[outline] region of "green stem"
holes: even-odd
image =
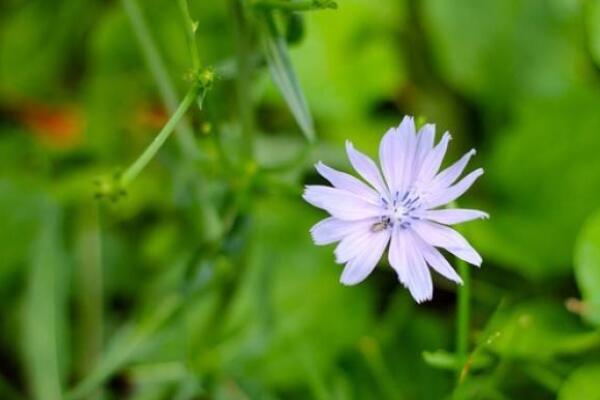
[[[77,353],[78,359],[79,373],[83,376],[90,372],[101,355],[103,339],[103,281],[101,231],[100,224],[100,208],[86,204],[83,208],[79,219],[81,223],[79,230],[76,250],[78,263],[77,308],[80,324],[78,329],[80,346]],[[101,393],[97,392],[89,396],[90,399],[101,399]]]
[[[120,182],[123,187],[124,187],[131,183],[155,155],[173,131],[175,127],[184,115],[197,96],[200,89],[199,85],[194,85],[189,90],[185,97],[169,120],[160,132],[146,149],[139,157],[125,172],[121,177]]]
[[[199,72],[201,66],[199,54],[195,36],[196,24],[191,17],[187,0],[178,0],[178,3],[184,18],[185,24],[186,25],[185,29],[188,40],[188,44],[190,48],[190,52],[192,61],[192,67],[195,72]]]
[[[458,287],[456,339],[456,348],[457,358],[461,367],[457,372],[457,379],[461,379],[462,372],[467,361],[468,349],[468,335],[470,323],[470,269],[464,260],[457,259],[458,272],[463,281],[462,285]]]
[[[330,0],[288,0],[290,1],[282,0],[256,0],[251,3],[254,7],[259,8],[277,9],[287,11],[306,11],[324,9],[337,9],[337,2]]]
[[[245,157],[251,160],[253,156],[253,136],[254,122],[252,106],[251,85],[251,59],[250,34],[247,20],[244,14],[244,7],[241,0],[230,0],[231,8],[234,22],[234,26],[236,45],[236,55],[238,71],[236,81],[237,91],[238,109],[240,116],[242,130],[243,150]]]
[[[139,6],[136,0],[122,0],[124,8],[132,26],[135,37],[139,43],[142,54],[155,81],[156,81],[160,95],[165,106],[170,114],[174,113],[179,102],[172,82],[168,74],[167,70],[149,30]],[[197,159],[199,155],[199,150],[195,140],[193,132],[188,122],[184,118],[177,127],[177,138],[179,146],[184,155],[192,159]]]

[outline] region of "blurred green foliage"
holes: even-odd
[[[95,179],[109,179],[135,160],[166,122],[172,110],[164,86],[182,98],[193,74],[185,19],[176,1],[6,0],[0,4],[0,398],[5,399],[460,399],[600,399],[600,218],[600,112],[600,0],[424,0],[340,0],[337,9],[289,13],[257,6],[258,0],[188,0],[201,65],[214,68],[218,77],[200,109],[192,107],[174,136],[192,127],[194,154],[180,137],[171,138],[118,202],[94,199]],[[473,313],[470,360],[462,372],[453,353],[455,287],[437,276],[434,301],[417,307],[385,262],[360,287],[341,287],[331,249],[313,246],[307,229],[324,216],[300,201],[302,184],[319,181],[311,166],[317,159],[348,171],[342,143],[346,138],[374,156],[381,134],[407,113],[453,133],[449,161],[473,146],[479,151],[476,161],[487,173],[463,203],[490,212],[491,220],[469,224],[463,232],[484,255],[483,268],[472,272]],[[140,16],[167,76],[163,78],[149,59],[126,3],[140,5]]]

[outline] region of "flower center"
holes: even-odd
[[[405,191],[402,195],[397,190],[392,197],[391,202],[383,198],[382,197],[382,202],[384,210],[379,222],[373,225],[374,229],[382,230],[392,227],[397,226],[401,229],[406,229],[410,227],[413,221],[420,219],[415,213],[421,205],[420,202],[420,197],[410,191]]]

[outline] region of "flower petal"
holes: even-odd
[[[384,178],[387,183],[390,193],[394,193],[397,189],[397,183],[399,180],[398,171],[398,161],[402,160],[402,149],[400,141],[400,136],[395,128],[390,128],[384,135],[380,143],[379,150],[379,159]]]
[[[473,265],[480,266],[482,261],[481,257],[477,252],[460,233],[449,227],[432,222],[424,221],[418,221],[411,225],[412,229],[427,243],[433,246],[443,248],[457,257]]]
[[[387,187],[375,162],[369,157],[354,148],[351,142],[346,141],[346,148],[349,159],[353,167],[362,177],[366,181],[377,190],[380,194],[384,194],[388,193]]]
[[[388,243],[390,236],[390,230],[386,230],[374,233],[370,231],[369,245],[363,248],[361,252],[359,253],[347,263],[340,278],[340,282],[345,285],[354,285],[362,281],[373,271],[381,257]]]
[[[409,290],[414,299],[419,303],[431,299],[433,291],[433,286],[430,273],[424,259],[416,247],[415,239],[409,230],[396,229],[392,234],[392,238],[389,253],[389,260],[391,265],[397,273],[399,279]]]
[[[303,196],[305,200],[316,207],[321,208],[327,211],[333,216],[339,219],[346,220],[360,220],[381,215],[381,208],[350,192],[326,186],[314,185],[310,185],[305,188]]]
[[[395,229],[392,234],[388,256],[388,260],[392,268],[396,271],[399,281],[407,288],[409,278],[408,277],[408,272],[407,268],[408,262],[406,249],[407,234],[405,230],[401,230]]]
[[[427,219],[441,224],[450,225],[457,224],[477,219],[485,219],[490,218],[488,214],[479,210],[465,209],[441,209],[439,210],[427,210],[423,216]]]
[[[416,172],[420,171],[423,162],[428,153],[432,151],[435,137],[435,124],[425,124],[419,131],[417,139],[416,154],[415,158],[414,171]]]
[[[315,224],[310,230],[311,235],[315,244],[320,245],[327,245],[341,240],[345,237],[359,230],[368,229],[376,220],[345,221],[332,217],[328,217]]]
[[[418,304],[419,303],[431,299],[433,295],[433,286],[431,274],[423,256],[420,252],[412,233],[410,233],[409,245],[406,248],[408,253],[409,269],[409,280],[408,287],[411,294]]]
[[[417,175],[417,179],[418,181],[427,183],[431,181],[437,173],[440,167],[447,150],[448,144],[451,139],[450,133],[446,132],[440,141],[425,157],[420,170]]]
[[[369,248],[372,237],[374,233],[370,231],[369,226],[354,232],[344,237],[336,247],[334,251],[337,263],[342,264],[347,262],[363,251],[365,251]]]
[[[464,177],[457,183],[445,189],[442,189],[439,193],[433,194],[428,198],[427,203],[428,208],[435,208],[453,201],[459,197],[470,188],[477,178],[483,174],[483,169],[479,168]]]
[[[336,188],[348,191],[357,195],[366,200],[375,204],[381,204],[380,195],[373,189],[358,179],[346,173],[338,171],[330,167],[319,161],[315,166],[318,172]]]
[[[437,272],[448,279],[462,285],[462,280],[449,263],[437,249],[427,243],[417,235],[415,235],[415,240],[420,252],[423,256],[426,262]]]
[[[468,152],[459,160],[441,172],[436,176],[431,184],[432,186],[430,190],[435,193],[437,191],[448,187],[461,175],[464,170],[470,159],[470,158],[477,152],[473,149]]]
[[[397,130],[401,137],[402,154],[400,159],[396,160],[396,163],[399,164],[399,176],[398,189],[401,194],[408,190],[415,179],[414,172],[414,165],[417,147],[417,138],[415,134],[415,125],[413,117],[405,117]]]

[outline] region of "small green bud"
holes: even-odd
[[[211,67],[210,67],[203,69],[199,74],[199,79],[198,79],[203,88],[207,89],[211,87],[216,77],[216,75],[214,71]]]
[[[120,170],[111,175],[107,176],[102,176],[94,179],[93,183],[95,187],[94,196],[97,200],[106,199],[115,202],[126,196],[127,193],[120,180],[121,174]]]

